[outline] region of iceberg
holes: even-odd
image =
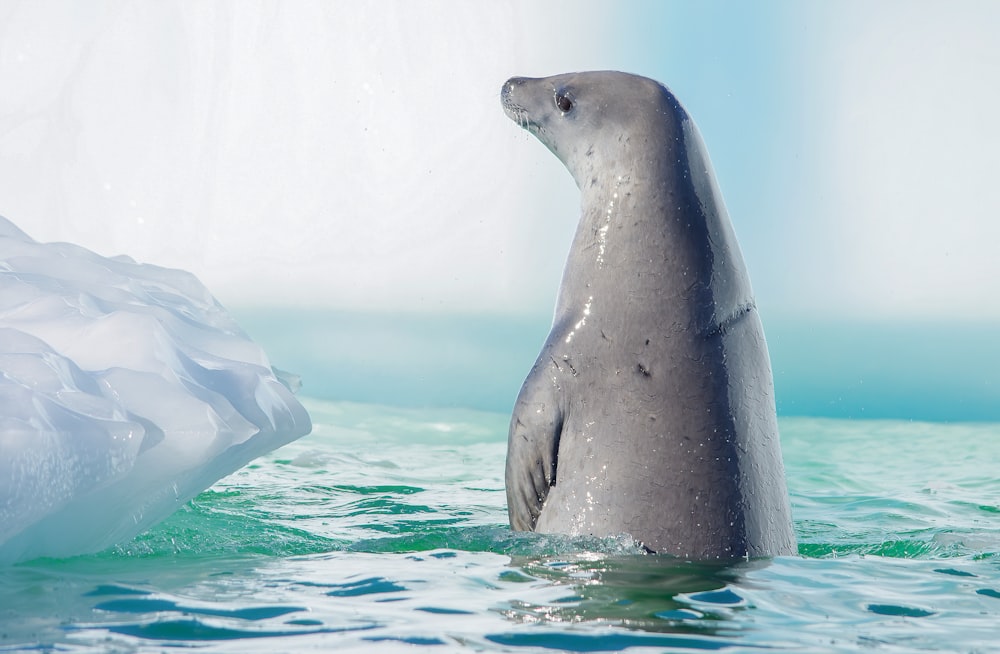
[[[139,263],[126,256],[107,258],[70,243],[38,243],[0,216],[0,564],[42,557],[64,557],[95,552],[125,541],[169,515],[202,490],[257,457],[312,431],[309,415],[269,364],[267,357],[192,273]]]

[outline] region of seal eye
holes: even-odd
[[[573,102],[569,97],[557,91],[554,98],[557,108],[564,114],[570,111],[573,107]]]

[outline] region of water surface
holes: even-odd
[[[325,650],[346,651],[712,651],[988,651],[994,648],[1000,616],[1000,490],[994,476],[1000,457],[1000,425],[782,418],[780,423],[800,556],[725,565],[698,564],[642,554],[628,539],[578,539],[512,533],[506,525],[503,471],[507,415],[483,411],[402,408],[305,400],[316,425],[314,433],[267,456],[215,485],[165,522],[127,544],[93,556],[41,561],[0,569],[0,650],[159,652],[181,647],[230,652]]]

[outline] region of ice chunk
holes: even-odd
[[[191,497],[258,456],[310,432],[310,416],[272,370],[266,356],[194,276],[186,272],[137,263],[126,257],[106,258],[78,246],[62,243],[39,244],[0,216],[0,564],[44,556],[61,557],[97,551],[127,539],[169,515]]]

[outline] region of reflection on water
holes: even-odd
[[[511,565],[519,569],[519,573],[564,589],[564,594],[549,603],[538,604],[517,600],[504,614],[519,623],[553,622],[562,623],[598,621],[642,631],[713,635],[731,618],[731,613],[745,607],[745,601],[734,588],[742,573],[769,564],[763,561],[745,562],[731,565],[698,563],[642,554],[610,556],[589,552],[566,557],[537,559],[513,557]]]

